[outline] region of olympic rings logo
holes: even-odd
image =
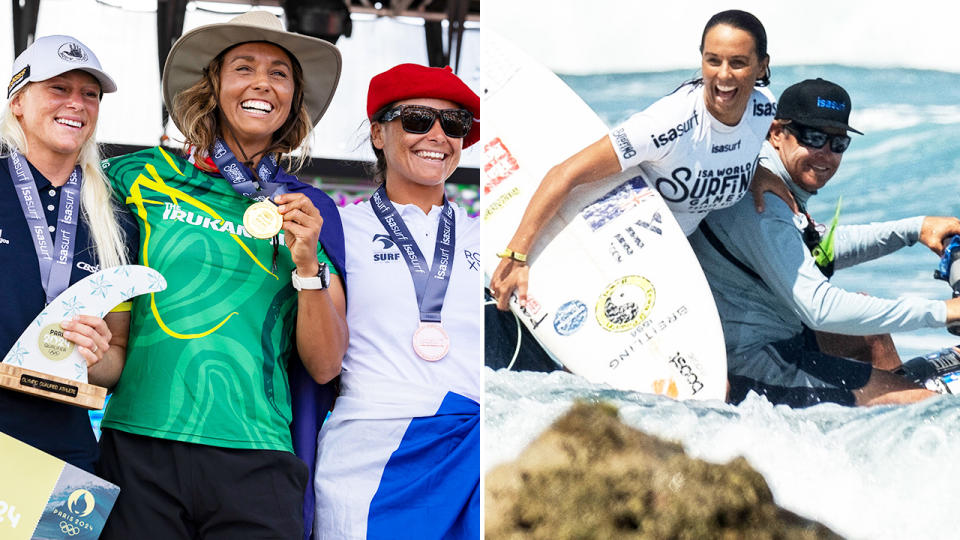
[[[59,525],[62,532],[71,536],[74,536],[80,533],[80,528],[72,524],[68,523],[64,521],[60,521]]]

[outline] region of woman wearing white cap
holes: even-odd
[[[330,102],[339,78],[341,57],[335,47],[325,41],[284,31],[276,16],[254,10],[224,23],[200,27],[183,35],[173,46],[163,69],[163,95],[172,119],[185,136],[185,156],[157,147],[112,160],[106,174],[141,225],[141,263],[162,272],[168,283],[166,291],[133,302],[126,366],[102,421],[100,474],[122,487],[121,495],[104,530],[104,538],[293,538],[304,535],[303,501],[310,469],[292,453],[290,375],[304,366],[315,381],[325,383],[338,375],[347,340],[344,293],[341,280],[342,232],[335,204],[328,196],[288,174],[280,164],[298,164],[289,154],[302,145]]]
[[[100,268],[126,263],[128,256],[125,236],[136,237],[135,225],[123,219],[111,203],[110,190],[100,168],[100,153],[94,137],[102,94],[117,91],[113,80],[103,71],[94,52],[73,37],[56,35],[41,37],[16,58],[8,91],[8,102],[0,120],[0,142],[4,147],[0,163],[0,265],[6,278],[0,282],[0,350],[8,351],[43,307],[72,284]],[[0,431],[91,472],[97,455],[96,441],[85,409],[0,389]],[[88,379],[96,385],[111,386],[116,382],[122,362],[129,314],[116,312],[104,317],[81,316],[63,323],[65,338],[76,343],[89,368]],[[57,246],[56,256],[51,256],[50,245]]]

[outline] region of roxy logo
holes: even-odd
[[[99,265],[92,265],[83,261],[81,261],[76,264],[76,267],[89,273],[94,273],[100,270]]]
[[[656,147],[658,148],[681,137],[685,134],[691,131],[693,127],[699,125],[698,115],[696,111],[694,111],[693,115],[684,122],[676,125],[676,126],[654,137],[654,135],[650,135],[651,139]]]
[[[466,260],[469,265],[469,270],[479,271],[480,259],[480,255],[478,250],[473,252],[465,249],[464,254]]]

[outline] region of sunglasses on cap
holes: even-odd
[[[842,135],[828,134],[819,129],[799,124],[794,122],[783,125],[787,130],[794,134],[800,144],[804,146],[816,149],[820,149],[829,141],[831,151],[836,153],[841,154],[848,148],[851,142],[851,138],[847,134]]]
[[[440,110],[430,107],[418,105],[401,105],[388,110],[381,115],[379,121],[385,123],[400,118],[402,127],[406,132],[416,134],[424,134],[430,131],[439,116],[443,132],[450,138],[463,138],[471,131],[473,124],[473,114],[465,109],[446,109]]]

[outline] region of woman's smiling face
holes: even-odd
[[[726,24],[719,24],[709,29],[704,38],[702,56],[702,68],[705,103],[708,111],[718,120],[727,125],[735,125],[739,123],[745,111],[755,83],[766,71],[768,59],[758,59],[755,41],[749,32]]]
[[[15,95],[10,104],[12,111],[20,123],[26,137],[27,145],[31,153],[59,154],[75,161],[83,144],[93,135],[98,118],[101,90],[99,82],[89,73],[79,70],[73,70],[43,81],[31,83]]]
[[[386,172],[387,185],[391,182],[410,182],[424,186],[431,186],[441,184],[452,174],[459,164],[463,139],[449,137],[443,132],[439,118],[435,120],[429,131],[423,134],[408,133],[402,128],[401,120],[398,118],[387,123],[374,122],[371,127],[371,139],[375,147],[383,150],[387,167]],[[392,105],[421,105],[441,110],[460,108],[457,104],[447,100],[431,98],[419,98],[400,101]]]
[[[273,134],[282,126],[289,116],[295,89],[292,61],[285,51],[276,45],[264,42],[252,42],[238,45],[225,53],[220,73],[220,84],[219,99],[221,118],[230,129],[221,135],[227,136],[231,133],[237,138],[247,155],[252,155],[269,146],[273,141]]]

